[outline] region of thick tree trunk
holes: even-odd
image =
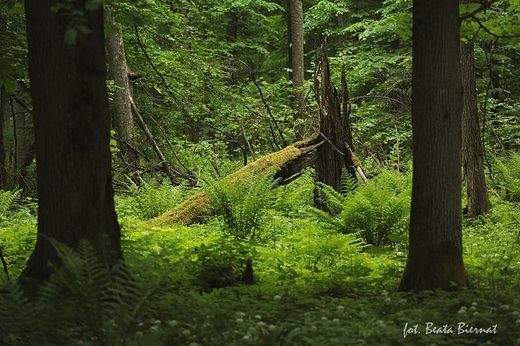
[[[398,290],[403,291],[446,289],[468,286],[468,279],[463,262],[462,253],[461,172],[461,132],[462,90],[459,65],[459,0],[414,0],[413,25],[413,65],[412,74],[413,94],[412,113],[413,135],[413,180],[411,209],[409,253],[405,270]]]
[[[256,176],[273,175],[274,179],[281,178],[283,183],[287,183],[304,168],[315,164],[315,160],[314,149],[323,144],[316,136],[303,141],[298,142],[279,151],[265,156],[255,161],[223,179],[231,181],[238,181],[252,175]],[[211,213],[209,206],[209,198],[205,190],[197,193],[176,207],[168,211],[154,220],[148,222],[156,226],[163,225],[186,225],[203,222]]]
[[[290,6],[290,30],[289,30],[291,37],[291,72],[294,95],[293,106],[296,112],[294,117],[295,125],[295,133],[294,135],[296,140],[302,140],[308,133],[305,124],[305,94],[304,85],[305,81],[304,76],[305,69],[304,60],[304,38],[303,15],[303,7],[302,0],[289,0]]]
[[[462,160],[467,199],[467,213],[469,217],[476,217],[490,211],[490,205],[485,178],[483,159],[483,151],[480,133],[475,74],[474,45],[473,40],[466,43],[461,43],[460,52],[462,81],[464,90],[464,99],[462,117]]]
[[[115,86],[114,99],[113,103],[114,109],[114,125],[119,138],[119,147],[122,160],[125,167],[125,172],[131,174],[136,172],[139,168],[139,156],[135,149],[137,144],[130,101],[131,97],[131,93],[129,79],[129,71],[125,55],[122,29],[121,24],[117,23],[109,9],[105,9],[105,20],[108,25],[106,44],[108,55],[110,74],[111,79],[113,79]]]
[[[109,149],[110,129],[110,116],[106,86],[103,11],[101,7],[94,10],[85,10],[87,0],[73,2],[71,11],[83,13],[81,23],[91,30],[87,35],[77,31],[76,42],[65,42],[65,35],[75,28],[68,18],[72,15],[65,9],[53,11],[54,0],[26,1],[25,2],[29,56],[29,73],[34,110],[34,123],[36,144],[38,191],[38,236],[36,246],[22,277],[44,280],[52,273],[48,263],[61,264],[48,239],[53,238],[72,248],[76,248],[82,238],[91,241],[108,266],[123,258],[120,243],[120,229],[115,211],[111,175],[111,154]]]

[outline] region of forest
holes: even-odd
[[[215,346],[278,345],[520,345],[520,0],[0,0],[0,346],[136,345]]]

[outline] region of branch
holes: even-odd
[[[460,16],[460,20],[463,21],[466,19],[471,18],[475,18],[475,15],[486,10],[486,9],[490,8],[492,4],[498,1],[499,0],[489,0],[482,2],[481,6],[471,12],[466,13]],[[475,3],[479,2],[477,1],[473,2]]]

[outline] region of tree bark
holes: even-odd
[[[320,122],[320,138],[325,142],[317,150],[316,175],[316,180],[332,187],[337,191],[341,190],[341,179],[344,169],[354,179],[356,179],[355,166],[353,160],[353,148],[348,106],[348,89],[346,85],[346,78],[343,71],[342,86],[342,97],[340,98],[336,90],[332,84],[330,67],[327,55],[327,47],[325,39],[321,49],[321,86],[315,79],[315,86],[316,92],[319,96],[318,99]],[[327,209],[321,202],[319,196],[316,196],[316,205],[322,209]]]
[[[110,115],[106,85],[103,8],[86,9],[86,0],[80,0],[69,3],[72,8],[53,11],[54,0],[25,1],[29,60],[29,73],[33,103],[37,164],[38,216],[38,237],[34,251],[21,278],[44,280],[52,273],[48,263],[61,264],[48,239],[52,238],[72,248],[76,248],[82,238],[89,240],[99,252],[108,267],[122,259],[120,243],[120,230],[114,206],[111,172],[111,154],[109,149],[110,129]],[[87,34],[78,30],[75,41],[70,39],[76,24],[70,18],[81,12],[81,24],[90,30]]]
[[[14,160],[14,170],[17,182],[23,179],[21,171],[24,162],[27,154],[28,148],[27,142],[26,125],[26,115],[25,111],[21,105],[15,100],[13,100],[13,110],[14,112],[13,117],[15,145]]]
[[[8,172],[7,168],[6,155],[6,145],[4,137],[6,129],[8,128],[8,122],[10,111],[9,95],[8,94],[4,87],[0,87],[0,189],[6,189],[7,185]]]
[[[114,125],[119,138],[119,148],[122,160],[125,167],[125,172],[131,174],[136,172],[140,167],[138,154],[135,150],[137,143],[133,120],[132,111],[130,102],[131,94],[129,79],[129,70],[127,64],[124,47],[123,36],[121,24],[117,23],[109,9],[105,7],[105,20],[108,25],[106,44],[108,55],[110,74],[111,79],[113,79],[115,86],[114,99],[113,103],[114,109]]]
[[[483,159],[483,149],[480,134],[480,129],[476,88],[474,49],[474,44],[472,40],[466,43],[461,42],[460,51],[461,52],[460,61],[462,80],[464,92],[464,97],[462,117],[462,160],[467,199],[467,215],[470,217],[476,217],[490,211],[490,205],[485,178]]]
[[[412,80],[413,180],[410,228],[409,252],[406,267],[398,289],[402,291],[434,290],[468,286],[468,279],[463,262],[462,250],[461,175],[461,132],[462,90],[459,63],[459,0],[413,0],[413,57]]]
[[[302,0],[288,0],[290,4],[290,30],[289,30],[291,37],[291,75],[294,93],[293,106],[296,113],[294,117],[295,125],[295,132],[294,136],[296,140],[302,140],[308,133],[305,124],[305,94],[304,85],[305,81],[304,74],[305,70],[304,57],[304,38],[303,15],[303,7]]]

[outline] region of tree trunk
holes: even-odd
[[[409,252],[406,267],[398,290],[405,291],[444,289],[468,286],[468,279],[463,262],[462,250],[461,175],[461,132],[462,90],[459,63],[459,7],[458,0],[413,0],[413,63],[412,76],[413,174]]]
[[[476,217],[490,211],[490,203],[488,197],[484,171],[482,141],[481,143],[476,87],[474,51],[474,44],[472,40],[467,43],[461,43],[460,50],[461,54],[460,58],[461,73],[464,92],[464,97],[462,117],[462,160],[467,199],[467,215],[470,217]]]
[[[8,94],[4,87],[0,87],[0,189],[6,189],[7,183],[8,174],[6,158],[6,153],[5,132],[8,127],[8,122],[10,111],[9,95]]]
[[[291,37],[291,72],[294,95],[293,106],[296,113],[294,117],[295,125],[295,140],[301,140],[307,135],[308,135],[305,123],[305,94],[304,85],[305,81],[304,76],[305,69],[304,60],[304,38],[303,15],[303,7],[302,0],[289,0],[290,6],[290,30],[289,30]]]
[[[15,145],[14,160],[14,169],[15,181],[18,182],[24,179],[22,176],[22,167],[26,157],[28,149],[27,141],[26,120],[26,114],[24,108],[15,100],[13,100],[13,110],[14,112],[13,117]]]
[[[59,260],[48,239],[52,238],[72,248],[76,248],[82,238],[89,240],[99,252],[108,267],[122,258],[120,243],[120,229],[115,211],[111,175],[111,154],[109,149],[110,129],[110,116],[106,85],[105,66],[103,8],[85,10],[87,0],[80,0],[70,3],[71,9],[52,10],[55,0],[25,1],[25,5],[29,59],[29,73],[33,103],[37,162],[38,218],[38,236],[35,249],[21,278],[44,280],[52,273],[48,263],[59,265]],[[70,19],[71,14],[82,13],[81,22],[91,32],[85,34],[78,30],[75,39],[72,30],[76,29]]]
[[[316,180],[332,187],[339,192],[341,188],[341,179],[344,169],[354,179],[356,179],[355,167],[353,161],[353,151],[351,129],[349,120],[348,103],[348,90],[346,84],[344,71],[342,81],[342,95],[341,100],[331,81],[331,75],[329,61],[327,55],[327,47],[325,39],[321,49],[321,85],[315,79],[315,89],[318,96],[320,123],[320,138],[326,142],[317,149],[316,176]],[[316,206],[323,209],[327,208],[321,203],[319,196],[316,197]]]
[[[119,147],[122,160],[125,167],[125,173],[135,173],[139,168],[139,156],[135,149],[137,144],[130,101],[131,97],[131,93],[129,81],[129,71],[125,55],[122,29],[121,24],[116,22],[110,10],[106,7],[105,12],[105,20],[108,24],[106,44],[108,55],[110,73],[110,77],[114,80],[115,88],[113,105],[114,107],[114,122],[115,128],[120,140]]]

